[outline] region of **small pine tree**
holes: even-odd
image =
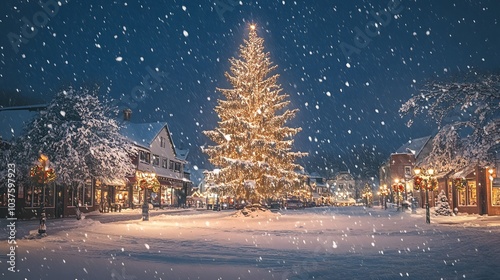
[[[295,163],[296,159],[307,154],[292,151],[293,137],[302,129],[285,126],[287,122],[294,117],[298,109],[286,110],[289,103],[287,94],[281,94],[282,88],[277,82],[279,75],[270,73],[277,68],[270,60],[269,53],[264,52],[264,40],[257,35],[255,25],[251,25],[248,39],[240,49],[240,57],[230,59],[231,67],[226,76],[233,88],[227,89],[219,89],[226,99],[218,99],[218,105],[215,110],[220,119],[216,129],[203,132],[217,145],[205,147],[204,152],[208,154],[210,162],[221,170],[215,182],[230,189],[232,194],[240,198],[256,202],[265,199],[279,197],[299,183],[297,171],[304,169]]]
[[[437,206],[436,204],[435,211],[436,215],[447,216],[452,216],[453,214],[452,210],[449,205],[448,200],[444,191],[443,189],[439,194],[438,197]]]

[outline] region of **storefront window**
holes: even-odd
[[[116,186],[115,196],[115,203],[118,203],[122,205],[122,207],[126,208],[129,207],[129,194],[128,190],[126,186]]]
[[[458,190],[458,205],[461,206],[465,206],[466,204],[466,190],[464,189],[460,189],[462,190]]]
[[[100,187],[98,189],[96,186],[94,197],[94,201],[95,205],[96,205],[100,204],[101,200],[101,197],[102,191]]]
[[[81,198],[82,202],[82,205],[91,206],[93,205],[92,194],[92,184],[90,181],[83,186],[83,193],[82,191],[83,197]]]
[[[136,205],[140,205],[143,192],[143,190],[136,186],[135,186],[133,190],[133,204]]]
[[[28,187],[28,190],[26,194],[25,203],[25,207],[39,207],[42,201],[43,196],[45,199],[45,207],[54,207],[54,192],[55,184],[51,183],[50,183],[45,186],[45,198],[42,194],[42,190],[43,190],[42,186],[38,185],[32,185]]]
[[[469,205],[473,206],[477,205],[477,197],[476,186],[474,182],[468,182],[468,191],[469,201]]]
[[[70,206],[76,206],[78,202],[79,204],[80,202],[80,206],[91,206],[93,205],[92,194],[92,185],[90,181],[89,182],[84,184],[85,185],[73,184],[74,185],[69,187],[68,192],[67,205]]]
[[[500,188],[498,187],[492,187],[492,201],[492,206],[500,206]]]

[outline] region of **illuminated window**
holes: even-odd
[[[472,206],[473,206],[477,205],[477,195],[475,182],[468,182],[468,189],[469,205]]]
[[[467,205],[466,202],[466,189],[464,188],[465,189],[458,190],[458,204],[459,206],[463,206]]]
[[[492,206],[500,206],[500,188],[498,187],[492,187],[491,196],[491,202]]]
[[[85,185],[80,185],[74,184],[68,188],[68,192],[67,205],[70,206],[76,206],[79,202],[81,206],[91,206],[93,205],[92,194],[92,185],[90,181],[89,181],[84,184]]]
[[[39,207],[41,203],[43,197],[45,200],[45,207],[54,207],[54,198],[55,200],[54,192],[55,184],[51,183],[50,183],[45,186],[45,198],[42,194],[42,186],[38,185],[38,184],[29,186],[26,194],[25,201],[25,206],[28,207]]]

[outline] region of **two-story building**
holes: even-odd
[[[187,162],[185,158],[187,151],[176,149],[166,122],[155,122],[153,123],[126,123],[121,130],[122,135],[129,139],[137,148],[137,153],[135,158],[133,159],[136,166],[136,174],[120,182],[104,182],[100,196],[101,203],[105,203],[106,199],[111,200],[111,203],[118,203],[124,207],[135,207],[144,203],[144,192],[140,187],[138,183],[140,178],[145,174],[153,174],[159,182],[159,187],[148,190],[146,199],[154,205],[171,207],[178,206],[186,202],[187,189],[191,182],[189,179],[189,173],[185,173],[184,166]],[[177,154],[182,151],[182,155]]]

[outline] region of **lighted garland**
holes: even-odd
[[[416,190],[420,190],[420,189],[422,186],[422,181],[423,181],[421,177],[417,176],[415,176],[414,179],[414,189]]]
[[[404,185],[402,184],[394,184],[393,186],[393,190],[396,192],[402,192],[404,189]]]
[[[419,190],[423,188],[425,189],[426,188],[431,191],[433,191],[437,190],[438,183],[436,179],[425,180],[421,177],[419,176],[415,176],[413,180],[414,180],[414,188],[415,190]]]
[[[37,165],[30,169],[30,176],[32,179],[34,181],[41,184],[46,184],[51,182],[55,180],[56,179],[56,175],[54,169],[50,168],[46,170],[41,166]]]
[[[154,193],[158,192],[160,188],[160,184],[158,180],[159,179],[153,178],[149,179],[142,179],[139,181],[139,185],[141,189],[147,188],[152,190]]]
[[[460,190],[464,190],[467,185],[467,180],[464,178],[457,178],[454,180],[454,184],[457,190],[462,191]]]
[[[431,179],[427,186],[427,187],[430,191],[434,191],[438,189],[437,188],[438,184],[437,179]]]

